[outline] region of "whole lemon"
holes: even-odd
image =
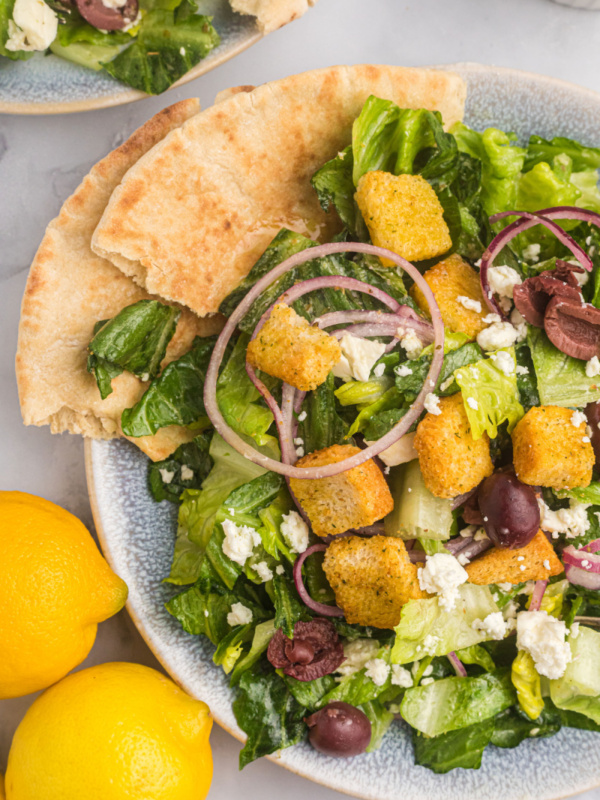
[[[193,699],[156,670],[136,664],[108,663],[73,673],[43,693],[29,709],[14,735],[6,773],[7,800],[167,800],[203,800],[207,795],[212,777],[212,756],[208,739],[212,722],[207,704]]]
[[[85,659],[95,640],[97,623],[110,617],[122,608],[127,596],[127,585],[114,574],[98,550],[89,532],[76,517],[49,501],[21,492],[0,491],[0,654],[0,699],[19,696],[47,687],[57,681]]]

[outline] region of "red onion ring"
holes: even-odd
[[[585,546],[581,549],[587,552],[594,553],[600,551],[600,539],[596,539]]]
[[[540,224],[555,234],[558,239],[569,249],[582,265],[590,272],[594,265],[587,253],[557,224],[551,221],[555,219],[579,219],[595,224],[600,227],[600,216],[594,212],[585,211],[576,207],[565,206],[553,208],[543,209],[535,213],[516,211],[507,211],[494,215],[489,219],[492,224],[501,219],[511,216],[521,217],[503,229],[492,241],[482,256],[480,270],[480,279],[482,290],[486,304],[491,311],[499,315],[506,322],[508,318],[494,297],[489,284],[488,270],[499,253],[514,237],[528,229]]]
[[[302,567],[306,558],[316,552],[323,552],[327,550],[327,545],[323,544],[314,544],[302,553],[296,560],[293,567],[293,576],[296,589],[301,599],[305,605],[317,614],[321,616],[340,617],[344,615],[342,610],[336,606],[330,606],[319,602],[312,599],[303,583],[302,574]]]
[[[204,390],[204,401],[207,414],[216,430],[228,444],[251,461],[269,470],[297,479],[313,479],[333,476],[364,463],[392,445],[408,430],[421,414],[427,394],[435,387],[443,361],[444,328],[439,309],[430,288],[417,269],[409,262],[389,250],[362,243],[340,243],[321,245],[299,252],[277,266],[258,281],[231,315],[216,342],[206,375]],[[263,291],[283,274],[306,261],[337,253],[345,252],[365,253],[388,259],[407,272],[423,292],[430,310],[434,332],[434,354],[425,382],[413,405],[397,424],[379,440],[360,452],[338,463],[304,469],[272,459],[251,447],[227,424],[217,404],[216,389],[219,368],[227,345],[239,322],[246,314],[254,301]],[[315,278],[291,288],[282,297],[291,301],[305,293],[304,289],[310,283],[311,289],[322,288],[329,279]],[[337,278],[336,285],[341,288],[357,289],[368,285],[343,276]],[[367,292],[388,305],[393,301],[395,312],[399,306],[391,297],[370,285]]]
[[[568,563],[565,566],[565,574],[567,579],[571,583],[593,591],[600,591],[600,574],[586,570],[587,569],[576,567]]]
[[[452,651],[446,655],[455,671],[458,677],[467,677],[467,673],[466,669],[454,651]]]
[[[476,487],[469,491],[453,498],[451,507],[454,511],[461,506],[474,494],[479,490],[479,484]]]
[[[571,544],[563,550],[562,557],[564,563],[581,569],[585,571],[600,574],[600,555],[594,552],[578,550]]]
[[[531,596],[529,607],[528,611],[536,611],[540,610],[542,601],[548,582],[547,580],[538,580],[535,584],[534,590]]]

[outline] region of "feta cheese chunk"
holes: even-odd
[[[375,658],[369,660],[365,665],[366,669],[364,674],[371,679],[376,686],[380,687],[384,685],[390,673],[390,665],[380,658]]]
[[[418,569],[418,581],[421,589],[432,594],[437,594],[440,607],[449,611],[454,608],[459,594],[458,587],[468,580],[468,574],[455,557],[445,553],[437,553],[432,556],[426,556],[426,567]]]
[[[168,470],[164,468],[160,468],[159,473],[163,482],[166,484],[170,484],[175,476],[175,472]]]
[[[411,688],[413,685],[413,679],[409,670],[400,665],[396,664],[392,666],[392,674],[391,683],[402,688]]]
[[[563,676],[567,665],[571,660],[571,652],[569,644],[565,641],[566,633],[566,626],[564,622],[548,615],[546,611],[525,611],[517,614],[517,645],[518,649],[527,651],[532,657],[538,673],[550,679],[557,679]]]
[[[477,336],[477,343],[481,346],[483,350],[491,351],[512,346],[518,338],[518,332],[514,326],[509,322],[495,322],[480,332]]]
[[[232,604],[231,610],[227,616],[227,623],[232,627],[249,624],[252,620],[253,616],[251,609],[244,606],[240,601],[236,603]]]
[[[388,448],[381,452],[378,456],[387,467],[396,466],[413,460],[417,458],[418,454],[414,447],[414,439],[417,432],[412,432],[404,435],[396,442]],[[365,439],[365,443],[369,446],[376,442]]]
[[[395,370],[396,374],[400,377],[405,377],[413,373],[413,369],[404,364],[398,366]]]
[[[440,401],[438,396],[432,393],[428,393],[425,398],[424,407],[428,412],[434,415],[441,415],[441,410],[439,406]]]
[[[261,538],[255,529],[243,525],[239,526],[234,522],[230,520],[225,520],[222,525],[225,536],[222,547],[224,554],[243,567],[246,561],[252,554],[255,547],[261,543]]]
[[[269,567],[266,561],[262,561],[254,565],[254,569],[263,583],[265,583],[273,578],[273,572]]]
[[[13,9],[13,17],[8,23],[9,37],[5,44],[6,49],[10,51],[43,51],[47,49],[57,36],[58,18],[54,11],[41,0],[16,0]]]
[[[398,328],[397,333],[400,338],[400,345],[406,352],[410,361],[419,358],[424,346],[420,339],[411,328],[406,331],[402,328]]]
[[[341,677],[346,677],[354,674],[363,668],[367,663],[375,658],[380,646],[378,640],[368,639],[358,639],[344,644],[344,653],[345,659],[336,671]]]
[[[517,332],[517,337],[516,341],[519,342],[524,341],[527,337],[527,324],[524,318],[516,308],[512,312],[510,316],[510,320],[512,324],[515,328]]]
[[[514,287],[522,283],[522,279],[516,270],[505,265],[490,267],[488,270],[488,282],[493,293],[499,296],[512,299]]]
[[[468,310],[472,310],[478,313],[482,312],[481,302],[466,296],[460,295],[457,296],[457,300],[464,308]]]
[[[357,337],[350,334],[345,334],[340,341],[342,355],[332,371],[335,376],[347,380],[354,378],[359,381],[368,381],[373,366],[385,352],[385,344]]]
[[[571,418],[571,423],[575,428],[579,428],[582,423],[587,425],[587,418],[585,414],[581,411],[573,411]]]
[[[501,611],[488,614],[483,620],[479,619],[474,620],[472,624],[472,628],[483,633],[487,636],[495,640],[500,640],[504,638],[507,632],[507,626]]]
[[[284,539],[292,552],[300,554],[304,552],[308,547],[309,531],[308,526],[297,511],[292,510],[287,514],[283,516],[283,520],[281,524],[281,532]]]
[[[530,261],[534,263],[538,263],[541,250],[541,245],[536,243],[529,245],[523,249],[522,254],[524,259]]]
[[[600,361],[598,356],[593,356],[586,364],[586,376],[591,378],[600,375]]]
[[[181,472],[181,476],[182,480],[187,481],[192,480],[194,476],[194,472],[191,468],[186,465],[182,465]]]
[[[495,366],[507,376],[514,374],[515,370],[515,361],[511,353],[504,351],[499,351],[491,354],[490,356]]]
[[[589,504],[581,503],[571,499],[569,508],[552,511],[547,505],[542,498],[538,498],[538,503],[540,510],[540,527],[545,531],[552,534],[554,538],[558,538],[558,534],[563,533],[568,538],[575,538],[586,533],[590,526],[590,522],[588,518],[587,511]]]

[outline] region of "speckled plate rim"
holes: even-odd
[[[572,83],[540,74],[516,69],[483,65],[473,62],[460,62],[446,65],[431,65],[431,68],[457,71],[468,81],[469,76],[497,75],[516,82],[529,81],[568,92],[570,96],[582,101],[586,100],[596,107],[600,124],[600,94]],[[93,451],[94,441],[86,439],[84,445],[85,466],[87,483],[92,513],[100,546],[111,567],[118,572],[119,566],[114,559],[103,525],[96,490],[96,479],[93,463]],[[171,673],[169,653],[165,652],[163,642],[148,629],[144,620],[130,597],[126,604],[127,611],[144,640],[161,665],[182,688],[194,697],[194,689],[179,675]],[[300,768],[287,763],[277,755],[266,756],[274,763],[284,767],[289,771],[327,788],[364,800],[379,800],[371,791],[354,791],[346,787],[340,787],[332,774],[332,779],[317,778]],[[562,791],[558,794],[543,794],[543,800],[564,800],[584,792],[600,787],[600,772],[589,781],[575,785],[568,791]],[[237,740],[241,742],[245,741],[245,737],[213,711],[213,717],[216,723]],[[511,800],[533,797],[524,786],[521,796],[511,795]],[[443,791],[443,784],[438,787]],[[444,779],[448,776],[437,776]]]
[[[86,100],[79,100],[59,102],[43,102],[39,103],[27,102],[8,102],[0,100],[0,113],[15,115],[32,115],[36,116],[73,113],[113,107],[146,99],[154,96],[141,91],[124,87],[121,83],[115,83],[115,93]],[[194,80],[220,66],[238,55],[263,38],[264,34],[257,29],[232,46],[224,50],[213,58],[203,60],[170,87],[163,95]]]

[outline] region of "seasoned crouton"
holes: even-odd
[[[371,171],[360,177],[355,197],[375,245],[387,248],[410,261],[418,261],[442,255],[450,249],[452,243],[448,227],[443,218],[443,209],[432,187],[421,176],[403,175],[395,176],[383,171]],[[393,266],[393,261],[382,259],[383,266]]]
[[[514,467],[517,477],[526,484],[550,487],[557,490],[588,486],[592,478],[592,469],[595,462],[594,452],[587,433],[587,426],[584,418],[580,421],[571,409],[554,406],[538,406],[530,409],[518,423],[512,433]]]
[[[318,328],[313,326],[286,304],[279,303],[274,308],[255,340],[251,341],[247,350],[247,359],[252,366],[284,381],[302,391],[314,390],[326,380],[328,374],[341,357],[341,349],[337,339]]]
[[[420,588],[417,575],[417,567],[410,561],[403,540],[378,535],[366,539],[354,536],[333,541],[327,549],[323,565],[326,576],[335,593],[337,604],[344,612],[347,621],[352,624],[370,625],[379,628],[392,628],[400,623],[401,607],[410,600],[429,597]]]
[[[414,441],[414,446],[419,456],[419,462],[425,485],[435,496],[443,498],[452,498],[475,487],[486,477],[492,474],[493,466],[490,455],[489,438],[485,432],[481,438],[474,441],[464,405],[462,395],[459,391],[456,395],[440,398],[439,404],[440,414],[436,415],[430,413],[419,423]]]
[[[291,488],[310,520],[314,533],[319,536],[341,533],[353,528],[368,526],[381,519],[393,509],[393,500],[385,478],[376,463],[371,459],[361,465],[332,477],[316,479],[290,479]],[[306,455],[296,463],[296,467],[315,467],[339,462],[359,452],[360,448],[350,445],[335,445]]]
[[[478,273],[457,254],[453,254],[435,265],[424,273],[423,277],[432,290],[440,310],[444,325],[452,331],[464,333],[472,339],[487,326],[483,319],[488,313],[481,287]],[[426,298],[416,284],[410,290],[411,296],[425,313],[429,313]]]
[[[503,549],[495,547],[465,567],[469,577],[469,582],[479,585],[486,585],[494,583],[505,583],[516,584],[531,580],[547,580],[553,576],[559,575],[564,569],[553,548],[543,532],[539,530],[529,544],[519,549]]]

